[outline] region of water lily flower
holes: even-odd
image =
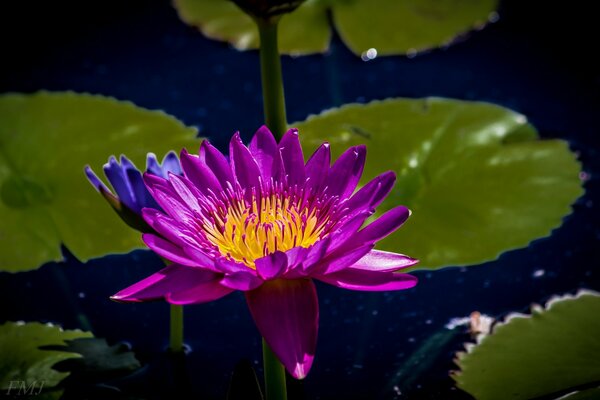
[[[192,155],[183,150],[180,157],[184,176],[169,175],[169,180],[146,173],[144,179],[152,195],[162,209],[143,208],[143,218],[158,234],[143,234],[144,241],[154,252],[173,263],[162,270],[114,295],[113,300],[134,302],[162,299],[177,305],[202,303],[218,299],[236,290],[243,291],[257,327],[267,343],[292,376],[299,379],[305,377],[312,365],[316,347],[319,309],[314,279],[346,289],[369,291],[401,290],[413,287],[417,282],[416,277],[395,272],[413,265],[418,261],[402,254],[374,250],[375,243],[397,229],[409,217],[410,211],[402,205],[392,208],[364,227],[366,221],[389,193],[395,181],[394,172],[385,172],[354,192],[362,173],[366,155],[366,146],[351,147],[330,166],[330,144],[323,143],[305,164],[297,131],[291,128],[278,144],[265,126],[256,132],[247,148],[236,133],[230,141],[229,160],[207,141],[202,142],[199,155]]]
[[[152,228],[144,221],[141,215],[143,208],[147,207],[160,209],[159,205],[150,194],[145,185],[141,173],[127,157],[121,155],[120,164],[114,156],[110,157],[108,163],[104,165],[103,170],[114,191],[114,193],[98,178],[89,165],[85,167],[85,174],[90,182],[115,210],[124,221],[133,228],[142,232],[153,232]],[[164,178],[168,178],[168,174],[182,175],[183,174],[177,154],[171,151],[165,155],[161,165],[152,152],[147,155],[147,173]]]

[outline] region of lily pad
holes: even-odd
[[[593,388],[600,383],[600,318],[600,293],[588,291],[581,291],[575,296],[567,296],[549,301],[545,308],[533,307],[531,315],[514,314],[509,315],[504,323],[497,324],[490,335],[484,336],[477,345],[470,346],[467,353],[459,353],[457,363],[460,368],[453,376],[458,386],[480,400],[509,399],[557,398],[572,393],[564,398],[573,399],[598,398],[598,389]]]
[[[365,104],[353,104],[330,110],[292,125],[300,130],[305,153],[309,155],[323,141],[329,141],[335,157],[351,145],[366,144],[368,151],[363,183],[388,170],[394,170],[399,179],[390,195],[377,211],[382,212],[400,204],[408,206],[414,213],[402,228],[379,243],[380,249],[405,253],[422,260],[414,269],[435,269],[450,266],[477,264],[497,258],[502,252],[526,246],[533,240],[550,234],[572,210],[570,206],[583,192],[579,178],[580,164],[566,142],[561,140],[540,140],[534,127],[528,123],[523,115],[492,104],[435,98],[423,99],[391,99]]]
[[[128,345],[121,343],[109,346],[105,338],[82,338],[81,339],[71,340],[65,345],[55,346],[44,346],[43,349],[58,350],[80,354],[82,357],[62,361],[54,366],[56,370],[64,372],[72,372],[74,377],[79,381],[83,380],[88,381],[98,381],[110,379],[129,374],[142,366]]]
[[[38,348],[44,346],[65,344],[65,341],[77,338],[92,337],[91,333],[78,330],[63,330],[59,327],[50,324],[13,322],[8,322],[0,325],[0,386],[0,390],[7,391],[12,385],[13,389],[23,381],[29,389],[33,383],[39,386],[43,381],[43,388],[50,388],[57,385],[61,380],[67,377],[68,373],[60,372],[55,370],[51,367],[58,362],[71,358],[82,357],[78,354],[70,352],[50,350],[42,350]]]
[[[128,228],[90,185],[84,175],[83,168],[87,163],[99,172],[110,155],[126,154],[138,167],[144,167],[147,153],[165,154],[168,150],[186,147],[196,152],[199,143],[195,131],[162,112],[145,110],[130,103],[104,97],[85,94],[40,92],[32,95],[10,94],[0,96],[0,222],[0,271],[18,272],[33,269],[47,262],[61,260],[60,244],[64,244],[81,261],[111,253],[123,253],[142,246],[139,233]]]
[[[300,55],[327,51],[332,33],[329,24],[328,13],[332,14],[332,20],[343,41],[355,54],[360,55],[372,47],[381,55],[389,55],[411,53],[448,44],[456,37],[485,24],[497,7],[497,0],[470,1],[466,0],[329,0],[308,0],[294,12],[283,17],[280,24],[280,51],[285,54]],[[229,0],[175,0],[174,3],[182,20],[189,24],[198,27],[206,37],[229,42],[241,50],[257,48],[259,44],[257,29],[253,21]]]

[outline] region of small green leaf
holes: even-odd
[[[58,362],[71,358],[81,357],[80,355],[70,352],[47,350],[42,350],[38,347],[53,345],[64,345],[65,341],[77,338],[92,337],[91,333],[78,330],[63,330],[57,326],[34,322],[28,323],[16,322],[6,322],[0,326],[0,389],[5,393],[12,385],[13,389],[23,381],[28,388],[35,383],[38,387],[43,382],[43,389],[51,388],[56,385],[69,374],[53,370],[52,366]]]
[[[279,41],[281,53],[296,55],[324,52],[329,46],[331,31],[328,20],[328,12],[332,15],[334,23],[342,39],[353,52],[358,55],[371,48],[375,48],[382,55],[404,54],[449,44],[454,38],[470,30],[483,26],[497,7],[497,0],[468,1],[463,0],[308,0],[295,11],[282,17],[280,25]],[[251,18],[245,14],[230,1],[224,0],[175,0],[175,5],[182,20],[189,24],[198,27],[206,37],[229,42],[241,50],[257,48],[259,43],[257,29]]]
[[[33,95],[9,94],[0,96],[0,222],[0,270],[14,272],[34,269],[46,262],[61,260],[60,246],[62,242],[81,261],[111,253],[123,253],[142,246],[139,234],[127,227],[88,182],[83,173],[84,166],[88,164],[100,174],[110,155],[126,154],[139,168],[145,168],[145,156],[149,151],[161,155],[172,149],[187,147],[196,152],[199,143],[194,129],[185,127],[182,123],[161,112],[145,110],[127,102],[86,94],[41,92]]]
[[[571,392],[600,382],[600,318],[600,292],[581,291],[575,296],[567,296],[549,301],[545,308],[534,307],[531,315],[514,314],[507,317],[506,321],[495,326],[491,334],[483,337],[477,345],[472,345],[466,353],[459,353],[457,363],[461,370],[453,375],[458,387],[481,400],[531,399],[540,397],[557,398]],[[588,389],[578,393],[569,394],[568,399],[587,399],[598,398],[599,389]]]
[[[109,346],[105,338],[83,338],[67,341],[67,345],[55,346],[46,346],[42,349],[57,350],[80,354],[82,357],[62,361],[54,366],[56,370],[64,372],[71,372],[75,378],[79,380],[96,381],[111,379],[131,373],[141,367],[140,363],[136,358],[134,354],[126,344],[120,343]]]
[[[408,206],[413,212],[406,224],[395,233],[379,243],[381,249],[408,254],[422,260],[416,269],[477,264],[497,258],[502,252],[526,246],[533,240],[550,234],[551,230],[561,225],[563,217],[571,212],[571,205],[583,192],[579,178],[580,166],[566,142],[559,140],[539,140],[535,130],[522,115],[491,104],[431,98],[418,100],[390,99],[364,105],[354,104],[331,110],[292,125],[299,129],[305,151],[308,156],[322,141],[330,141],[333,154],[337,157],[351,145],[366,144],[368,150],[363,183],[388,170],[395,170],[398,179],[392,193],[378,209],[380,213],[400,204]]]

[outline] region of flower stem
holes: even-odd
[[[264,371],[266,395],[266,400],[287,400],[285,369],[276,356],[272,351],[264,339],[263,340],[263,357]]]
[[[257,22],[259,30],[260,40],[260,57],[264,112],[265,122],[274,135],[277,140],[280,140],[287,127],[284,92],[282,74],[277,35],[278,29],[278,20],[264,20],[258,19]]]
[[[179,353],[183,351],[183,306],[176,305],[170,304],[170,349],[172,352]]]

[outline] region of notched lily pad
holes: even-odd
[[[110,155],[126,154],[139,167],[145,167],[145,157],[148,152],[163,154],[169,150],[187,147],[195,152],[199,143],[195,129],[186,127],[175,119],[161,112],[142,109],[128,102],[86,94],[40,92],[32,95],[8,94],[0,96],[0,222],[0,271],[18,272],[33,269],[47,262],[61,260],[60,246],[62,242],[81,261],[111,253],[123,253],[142,246],[139,234],[128,228],[89,184],[83,173],[84,165],[89,164],[99,172]]]
[[[478,344],[468,346],[467,353],[459,353],[457,361],[460,371],[452,375],[458,386],[480,400],[509,399],[515,400],[541,398],[589,399],[598,399],[600,377],[600,293],[583,290],[576,295],[551,299],[544,308],[534,307],[530,315],[510,314],[503,323],[496,324],[491,334],[483,337]]]
[[[80,354],[83,357],[65,360],[58,363],[53,367],[57,370],[64,372],[70,372],[79,380],[83,379],[87,381],[101,381],[129,374],[142,366],[136,358],[134,353],[130,350],[129,346],[123,343],[119,343],[109,346],[105,338],[83,338],[68,341],[65,345],[57,346],[47,346],[43,347],[44,350],[48,349]]]
[[[283,17],[280,24],[280,49],[282,53],[296,55],[324,52],[328,47],[332,34],[327,15],[331,13],[333,22],[343,41],[355,54],[359,55],[374,47],[380,55],[411,54],[415,52],[448,44],[459,35],[484,25],[492,14],[492,19],[497,17],[494,11],[497,7],[497,0],[468,1],[464,0],[308,0],[294,12]],[[259,43],[257,29],[251,19],[229,0],[175,0],[174,3],[182,20],[191,25],[198,27],[207,37],[232,43],[236,48],[243,50],[257,48]]]
[[[526,246],[533,240],[550,234],[572,210],[571,205],[583,192],[579,176],[580,164],[566,142],[561,140],[540,140],[534,127],[528,124],[524,116],[493,104],[431,98],[427,99],[391,99],[365,104],[351,104],[310,117],[305,122],[291,124],[299,129],[306,155],[310,154],[323,141],[329,141],[335,157],[351,145],[366,144],[368,151],[363,183],[390,169],[396,172],[398,180],[391,194],[377,211],[382,212],[400,204],[407,206],[414,212],[406,224],[395,233],[379,243],[380,249],[408,254],[422,260],[416,269],[434,269],[450,266],[477,264],[497,258],[502,252]]]
[[[16,322],[8,322],[0,325],[0,388],[4,393],[11,387],[15,390],[23,382],[27,390],[40,388],[47,389],[54,387],[69,374],[52,368],[56,363],[68,359],[81,357],[79,354],[67,351],[43,350],[39,347],[55,345],[64,345],[65,341],[77,338],[92,337],[92,333],[78,330],[63,330],[59,327],[54,325],[35,322],[28,323]]]

